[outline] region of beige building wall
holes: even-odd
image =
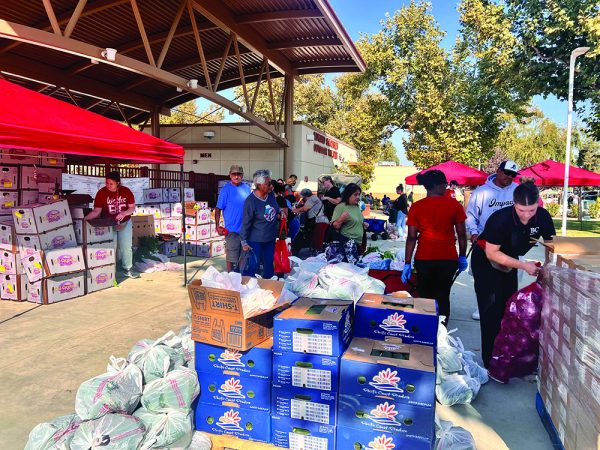
[[[367,191],[371,193],[378,198],[382,198],[385,194],[392,198],[396,198],[396,188],[399,184],[403,184],[407,193],[413,191],[415,201],[425,196],[426,192],[422,186],[407,186],[405,180],[406,177],[419,171],[415,166],[376,166],[373,179]]]

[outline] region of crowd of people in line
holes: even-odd
[[[400,239],[405,241],[405,265],[400,276],[404,284],[415,280],[420,296],[437,299],[440,315],[450,318],[450,292],[457,274],[469,268],[469,254],[478,308],[473,314],[473,319],[480,320],[483,362],[488,367],[495,338],[499,331],[506,301],[517,291],[517,268],[535,276],[540,268],[522,258],[535,244],[541,236],[548,243],[556,233],[550,214],[543,208],[538,189],[532,180],[522,179],[520,184],[515,182],[519,168],[513,161],[503,161],[485,184],[473,190],[465,209],[463,192],[454,179],[449,184],[444,172],[432,170],[419,174],[416,181],[427,190],[424,198],[414,201],[412,192],[406,193],[403,184],[397,185],[395,201],[384,195],[382,206],[389,214],[389,223],[395,224]],[[258,170],[253,175],[254,191],[243,180],[243,167],[234,164],[230,171],[231,182],[222,189],[217,205],[216,220],[223,215],[225,226],[218,229],[219,234],[225,235],[227,270],[235,269],[245,254],[252,253],[252,258],[245,258],[243,274],[254,276],[262,266],[262,277],[271,278],[274,274],[273,259],[276,241],[284,230],[292,242],[292,253],[299,256],[304,250],[306,256],[325,252],[328,259],[356,262],[366,249],[368,224],[363,216],[364,205],[374,201],[372,195],[363,195],[360,185],[350,183],[339,190],[330,176],[322,176],[320,193],[312,192],[307,176],[296,186],[298,178],[293,174],[286,180],[273,180],[269,170]]]

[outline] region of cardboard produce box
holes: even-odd
[[[116,264],[116,251],[114,242],[110,242],[106,243],[87,244],[84,249],[87,268],[90,269],[98,267]]]
[[[13,252],[9,252],[5,250],[0,250],[0,274],[8,274],[19,275],[25,273],[24,270],[20,254]]]
[[[13,218],[11,216],[5,220],[0,222],[0,250],[5,250],[11,252],[17,252],[17,236],[16,229]]]
[[[109,288],[114,287],[116,278],[116,264],[110,264],[112,265],[102,266],[90,269],[86,273],[86,292],[90,293]]]
[[[147,236],[156,236],[155,225],[155,219],[151,216],[132,216],[130,220],[132,221],[133,235],[132,241],[134,247],[139,245],[139,238]],[[161,222],[157,221],[158,225]]]
[[[19,196],[18,205],[24,205],[24,206],[32,204],[38,203],[39,195],[39,191],[37,190],[21,190],[23,191],[19,191]]]
[[[40,151],[26,150],[9,148],[7,149],[1,149],[0,160],[2,163],[23,165],[29,164],[31,165],[40,163],[39,157]]]
[[[211,241],[210,246],[210,256],[213,257],[221,256],[225,254],[225,240],[221,238],[222,239],[218,239]]]
[[[197,211],[202,210],[209,210],[208,203],[209,202],[199,201],[187,201],[184,203],[185,215],[190,216],[196,216]]]
[[[181,201],[180,188],[163,188],[163,198],[165,202],[179,202]]]
[[[336,427],[337,435],[337,445],[336,450],[354,449],[358,448],[363,449],[390,449],[431,450],[434,443],[425,441],[412,439],[404,434],[398,433],[388,433],[377,430],[369,431],[355,429],[342,426]]]
[[[353,308],[353,302],[344,300],[329,300],[306,298],[300,298],[291,307],[276,316],[274,323],[274,352],[294,352],[333,356],[341,356],[349,344],[352,334]]]
[[[66,200],[61,200],[46,205],[42,204],[35,204],[14,208],[12,211],[16,227],[17,234],[30,234],[41,233],[63,227],[68,225],[72,225],[72,220],[69,206]]]
[[[44,284],[42,280],[38,280],[40,281],[26,283],[26,287],[27,301],[30,302],[40,304],[44,304],[44,297],[43,292]]]
[[[198,377],[200,385],[202,404],[221,405],[225,403],[232,403],[236,405],[240,408],[244,408],[263,411],[270,412],[271,408],[271,385],[269,380],[239,376],[226,373],[206,372],[199,372]]]
[[[285,284],[278,281],[260,279],[257,284],[263,289],[272,291],[275,298],[282,302],[265,311],[244,317],[240,293],[235,291],[204,287],[201,281],[197,280],[188,285],[189,296],[192,309],[192,339],[196,341],[239,350],[247,350],[263,342],[272,336],[273,318],[277,313],[288,307],[288,300],[280,298]],[[242,282],[247,283],[250,278],[244,277]]]
[[[20,275],[2,274],[0,277],[0,299],[4,300],[21,301],[26,301],[27,297],[26,287],[27,279],[25,275]]]
[[[38,189],[38,183],[48,183],[62,185],[62,169],[60,168],[39,167],[29,166],[20,166],[20,189]]]
[[[271,441],[271,422],[269,412],[229,406],[206,405],[201,402],[197,406],[195,411],[194,420],[195,429],[203,432],[221,435],[225,434],[235,436],[247,440],[267,443]]]
[[[308,390],[301,388],[291,388],[287,386],[284,388],[274,386],[271,393],[271,413],[276,416],[309,421],[327,425],[336,425],[337,421],[337,413],[338,397],[337,393],[322,391]]]
[[[245,377],[271,380],[272,374],[272,339],[269,339],[246,351],[241,351],[234,349],[228,349],[204,343],[195,342],[195,367],[198,372],[218,373],[220,374],[227,373]]]
[[[49,194],[52,195],[56,193],[56,189],[57,187],[56,183],[43,183],[37,182],[37,187],[39,194]],[[60,190],[60,184],[58,187],[59,187]]]
[[[0,166],[0,189],[5,190],[14,190],[18,189],[18,167],[12,166]]]
[[[61,168],[65,166],[65,159],[66,161],[65,155],[61,153],[45,152],[41,152],[40,155],[41,158],[40,165],[46,167],[59,167]]]
[[[34,283],[48,276],[48,272],[44,260],[43,253],[40,251],[32,254],[28,256],[23,258],[22,263],[23,263],[24,271],[28,279],[29,283]]]
[[[180,244],[180,254],[183,255],[185,254],[186,256],[193,257],[198,256],[198,249],[200,245],[203,245],[201,243],[194,241],[189,241],[184,244],[182,241]]]
[[[168,200],[164,198],[163,193],[163,188],[154,188],[150,189],[143,189],[143,203],[145,204],[162,203],[168,201]]]
[[[198,242],[196,246],[196,255],[197,257],[210,258],[211,256],[212,245],[208,242],[204,241],[202,242]]]
[[[182,234],[182,226],[181,219],[160,219],[161,230],[161,234],[178,235]]]
[[[383,341],[379,341],[363,338],[354,338],[351,342],[349,347],[342,357],[340,376],[340,394],[346,394],[350,396],[371,397],[387,397],[399,402],[418,406],[435,408],[435,387],[436,383],[435,354],[432,347],[415,344],[403,344],[401,340],[394,338]]]
[[[17,235],[17,249],[23,259],[34,254],[43,250],[41,242],[39,235]]]
[[[171,218],[172,214],[172,204],[170,203],[162,203],[159,205],[160,211],[160,218],[167,219]]]
[[[319,355],[288,352],[281,353],[274,350],[273,355],[273,386],[282,387],[295,387],[310,390],[316,390],[337,393],[339,388],[339,380],[340,362],[338,357],[332,357]]]
[[[11,214],[12,209],[21,203],[19,201],[19,196],[20,196],[18,191],[0,191],[0,215],[7,215]]]
[[[159,251],[163,254],[169,257],[173,257],[178,256],[179,252],[179,242],[176,240],[170,240],[172,241],[168,241],[162,242],[159,246]]]
[[[184,210],[183,205],[181,202],[171,203],[171,218],[176,218],[180,219],[182,218],[184,214]]]
[[[195,192],[194,188],[184,188],[184,202],[194,202],[195,200]],[[177,200],[180,201],[182,200]]]
[[[414,343],[434,346],[437,340],[438,318],[437,302],[431,299],[398,297],[393,294],[388,295],[365,293],[356,304],[356,317],[355,336],[379,340],[384,340],[386,336],[399,337],[405,343]]]
[[[45,279],[43,279],[43,304],[50,304],[71,299],[85,295],[85,272],[79,272]]]
[[[57,200],[58,198],[56,195],[47,193],[39,193],[38,198],[38,203],[43,205],[47,205]]]
[[[114,230],[112,226],[94,226],[85,220],[82,225],[83,241],[84,244],[89,244],[105,242],[112,242],[115,238],[115,234]]]
[[[275,446],[287,449],[305,449],[336,450],[336,427],[332,425],[326,425],[303,420],[280,417],[272,414],[271,418],[272,442]],[[351,447],[346,450],[353,450]]]
[[[82,247],[71,247],[73,248],[58,249],[46,251],[44,256],[46,272],[51,276],[65,274],[75,272],[80,272],[85,270],[85,260]]]
[[[197,226],[196,234],[197,240],[207,240],[211,238],[210,229],[210,224],[206,224],[202,225],[197,225],[196,228]]]
[[[49,250],[69,248],[77,246],[77,240],[74,227],[70,224],[67,226],[39,234],[40,241],[42,250]]]

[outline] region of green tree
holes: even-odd
[[[205,110],[199,111],[196,101],[192,100],[179,105],[171,110],[171,116],[160,116],[160,124],[184,124],[211,123],[220,122],[224,117],[224,112],[223,108],[216,105],[212,105]]]
[[[391,161],[398,165],[400,164],[400,160],[397,153],[397,150],[391,141],[386,141],[382,146],[380,158],[380,161]]]
[[[576,140],[577,154],[577,166],[595,172],[600,172],[600,142],[589,135],[585,133],[579,133],[578,139]]]

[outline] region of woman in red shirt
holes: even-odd
[[[417,175],[417,182],[425,187],[427,194],[426,198],[414,203],[409,211],[407,223],[408,227],[408,235],[405,252],[405,264],[402,275],[402,281],[407,282],[413,272],[411,263],[416,244],[417,248],[414,264],[418,281],[418,290],[422,297],[435,299],[438,303],[439,314],[446,316],[445,323],[447,323],[450,313],[450,291],[453,277],[457,270],[464,271],[468,266],[466,257],[467,241],[465,224],[466,216],[464,209],[457,201],[446,196],[447,179],[444,173],[438,170],[433,170]],[[458,236],[459,253],[456,249],[456,235]]]

